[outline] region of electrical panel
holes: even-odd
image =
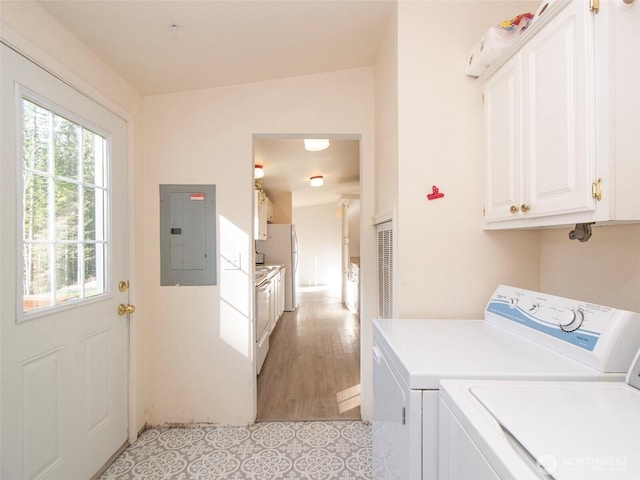
[[[160,185],[160,243],[161,265],[161,286],[216,285],[216,246],[215,185]]]

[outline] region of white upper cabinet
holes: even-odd
[[[520,56],[515,56],[487,81],[484,90],[485,155],[487,160],[485,168],[485,217],[487,221],[498,221],[511,219],[521,202],[523,195],[523,183],[521,159],[521,117]]]
[[[615,125],[610,152],[616,158],[615,185],[618,190],[624,192],[631,192],[632,201],[619,201],[614,210],[618,218],[637,218],[640,207],[640,57],[639,49],[640,41],[640,1],[636,0],[627,5],[621,0],[617,0],[615,13],[615,28],[612,35],[614,49],[612,62],[615,66],[615,74],[612,80],[612,95],[611,102],[616,114],[613,121]]]
[[[272,201],[267,197],[266,200],[266,218],[268,223],[273,223],[274,217],[274,209]]]
[[[262,194],[259,190],[254,190],[254,240],[267,240],[267,197]]]
[[[534,217],[595,210],[596,200],[591,197],[591,182],[595,181],[595,105],[593,43],[593,16],[589,11],[585,0],[578,0],[567,7],[527,43],[522,52],[524,72],[522,85],[524,97],[523,122],[523,159],[525,171],[525,189],[519,214]]]
[[[640,221],[640,202],[634,188],[640,180],[639,160],[640,150],[624,145],[630,135],[637,139],[640,105],[638,93],[626,91],[637,88],[640,65],[640,56],[628,47],[640,40],[640,0],[629,6],[621,0],[601,2],[598,13],[591,10],[589,1],[581,0],[557,0],[533,23],[501,61],[484,74],[485,169],[485,228],[521,228],[609,221]],[[635,85],[625,80],[630,75],[636,79]],[[625,28],[624,40],[616,33]],[[619,98],[628,98],[631,93],[631,102],[621,102]]]

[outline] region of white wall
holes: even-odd
[[[389,214],[397,207],[398,197],[398,67],[397,18],[395,10],[390,19],[376,56],[375,65],[375,127],[376,133],[375,140],[376,144],[375,167],[375,215]],[[364,219],[368,224],[372,219]]]
[[[640,225],[620,225],[618,226],[594,226],[592,230],[593,234],[590,240],[584,243],[569,240],[568,236],[569,228],[543,230],[541,241],[541,290],[553,294],[633,311],[640,312]]]
[[[482,231],[482,110],[480,81],[462,75],[463,63],[469,50],[487,27],[526,11],[535,11],[538,2],[409,1],[399,3],[398,24],[398,212],[397,239],[398,315],[406,317],[480,317],[487,298],[498,283],[505,283],[636,311],[640,311],[640,227],[636,225],[595,227],[592,239],[583,244],[567,239],[568,229],[550,229],[530,231]],[[423,198],[435,184],[445,193],[445,198],[429,202]],[[459,292],[471,293],[464,302],[460,301]],[[377,166],[384,161],[376,157]]]
[[[273,223],[281,223],[288,224],[293,223],[292,216],[292,192],[268,192],[268,195],[273,204]]]
[[[336,203],[294,208],[293,213],[293,220],[295,224],[299,245],[299,286],[329,286],[331,291],[340,292],[342,279],[341,274],[341,219],[337,214],[341,208]]]
[[[148,297],[155,300],[148,305],[149,324],[148,337],[148,422],[152,424],[207,422],[242,425],[254,422],[256,391],[253,352],[254,335],[251,327],[253,279],[250,262],[252,253],[253,177],[252,144],[253,134],[279,134],[326,133],[349,134],[361,139],[361,177],[363,210],[371,217],[373,198],[373,71],[365,68],[267,82],[149,97],[144,102],[145,127],[144,144],[146,173],[144,199],[144,229],[147,233],[145,262],[149,269],[144,283]],[[217,209],[220,243],[217,250],[221,256],[238,254],[244,259],[240,270],[219,270],[219,285],[210,287],[159,287],[158,185],[163,183],[211,183],[217,185]],[[370,262],[362,268],[375,271],[375,241],[371,236],[362,240]],[[370,318],[372,306],[370,301],[364,308],[364,316]]]
[[[144,176],[141,147],[136,138],[142,129],[142,96],[103,61],[81,43],[36,3],[27,0],[18,2],[2,2],[0,9],[2,38],[23,53],[127,120],[129,137],[129,192],[131,241],[129,250],[130,264],[130,302],[140,307],[145,305],[144,293],[140,285],[146,275],[141,252],[144,248],[145,237],[136,220],[142,216],[142,197],[137,194],[143,190],[142,183]],[[145,425],[145,374],[146,344],[144,335],[146,318],[144,308],[140,308],[136,314],[131,316],[130,331],[132,362],[130,403],[134,406],[130,412],[132,436]]]
[[[477,80],[463,75],[464,62],[469,51],[487,28],[527,10],[527,2],[423,1],[401,1],[398,6],[398,219],[394,235],[397,239],[396,275],[398,279],[396,310],[399,317],[481,318],[486,301],[499,282],[535,289],[539,286],[539,232],[483,232],[483,157],[481,84]],[[433,201],[424,198],[434,184],[446,197]]]

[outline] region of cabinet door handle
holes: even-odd
[[[516,214],[518,211],[518,207],[515,205],[511,205],[510,208],[510,213],[512,214]]]
[[[523,213],[529,212],[531,208],[530,205],[526,204],[522,204],[520,207],[520,211]]]

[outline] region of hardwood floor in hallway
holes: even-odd
[[[298,294],[299,306],[295,312],[284,312],[271,335],[269,351],[258,380],[258,396],[257,421],[345,420],[360,419],[360,324],[358,315],[351,312],[341,303],[340,295],[318,288],[301,288]]]

